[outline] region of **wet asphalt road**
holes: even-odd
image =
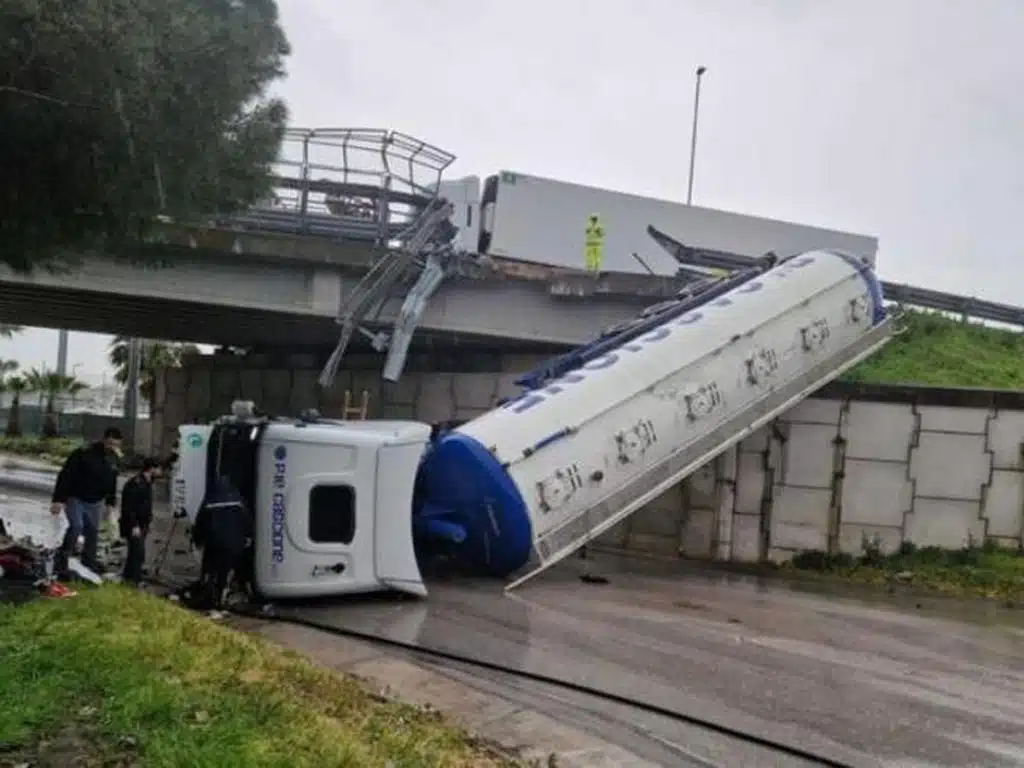
[[[896,605],[891,598],[856,599],[847,595],[808,593],[746,577],[730,577],[677,566],[599,558],[593,572],[608,576],[608,585],[587,585],[578,580],[578,563],[571,563],[506,597],[495,583],[459,581],[432,584],[428,601],[362,598],[277,607],[326,624],[363,631],[603,689],[789,743],[858,766],[1024,766],[1024,613],[939,600]],[[798,761],[724,738],[698,728],[556,688],[466,666],[419,659],[419,663],[617,743],[653,765],[800,766]],[[0,496],[0,505],[39,508],[40,500],[20,495]]]
[[[911,612],[830,595],[805,594],[752,580],[631,562],[630,573],[614,573],[615,565],[607,561],[597,569],[609,577],[609,585],[583,585],[571,565],[506,598],[494,584],[458,582],[433,585],[429,601],[410,604],[372,598],[289,608],[307,617],[611,691],[688,714],[694,714],[815,751],[854,765],[999,767],[1024,765],[1024,621],[1019,613],[963,609],[952,619],[953,604],[938,601],[936,609],[910,607]],[[658,735],[689,744],[693,735],[678,726],[659,727]],[[721,765],[745,765],[722,759]]]

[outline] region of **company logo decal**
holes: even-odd
[[[285,445],[277,445],[273,451],[274,462],[272,479],[271,524],[271,563],[272,573],[276,573],[278,566],[284,562],[284,534],[286,510],[287,466],[287,449]]]

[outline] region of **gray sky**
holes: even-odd
[[[1024,305],[1024,265],[1015,226],[1024,209],[1024,61],[1018,50],[1024,31],[1024,0],[550,0],[393,0],[343,4],[335,0],[278,0],[293,51],[287,81],[277,90],[289,101],[294,125],[386,127],[412,134],[459,155],[448,176],[485,175],[503,168],[677,200],[685,197],[695,67],[705,64],[694,200],[695,204],[879,236],[879,271],[888,279]],[[55,359],[56,331],[34,331],[13,342],[0,342],[0,356],[34,364]],[[71,356],[80,374],[100,374],[104,339],[75,334]]]

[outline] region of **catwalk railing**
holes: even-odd
[[[363,128],[329,128],[325,129],[288,129],[278,161],[273,166],[274,189],[268,198],[244,212],[220,219],[223,224],[257,230],[334,238],[381,245],[394,243],[409,228],[436,197],[442,173],[455,159],[454,155],[413,137],[394,131]]]

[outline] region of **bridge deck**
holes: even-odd
[[[364,245],[289,235],[167,225],[159,228],[146,252],[147,265],[134,265],[88,254],[72,272],[56,275],[41,270],[27,276],[0,270],[0,322],[231,345],[285,344],[330,345],[337,341],[338,327],[334,322],[341,298],[348,296],[381,253]],[[529,263],[498,259],[468,269],[469,274],[447,280],[429,304],[420,326],[423,332],[457,342],[476,340],[517,341],[560,346],[582,344],[604,328],[633,317],[640,309],[673,294],[679,287],[671,278],[624,274],[591,275]],[[385,302],[374,318],[379,327],[389,328],[401,309],[401,295]]]

